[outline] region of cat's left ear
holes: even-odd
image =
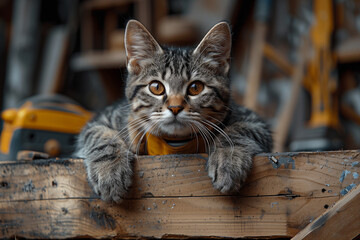
[[[198,55],[203,63],[208,67],[226,75],[228,73],[230,66],[231,39],[231,34],[229,25],[225,22],[220,22],[213,27],[205,36],[200,43],[193,52],[193,55]]]
[[[135,20],[130,20],[127,24],[125,32],[125,39],[124,39],[126,54],[127,64],[127,68],[130,74],[139,74],[141,70],[149,64],[153,63],[155,54],[162,54],[163,50],[153,37],[143,25],[139,22]]]

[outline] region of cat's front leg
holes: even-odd
[[[96,194],[100,195],[104,201],[108,201],[121,202],[124,197],[127,193],[132,183],[134,155],[122,139],[114,137],[116,132],[103,126],[97,126],[95,127],[90,127],[83,132],[80,139],[86,139],[83,149],[81,149],[85,164],[88,178],[90,184],[93,188]],[[86,138],[86,134],[90,135],[93,131],[96,136]]]
[[[87,172],[89,181],[93,187],[94,191],[105,201],[111,201],[120,202],[127,193],[132,183],[133,169],[132,163],[134,162],[134,154],[126,149],[120,142],[116,144],[110,144],[103,150],[95,150],[95,152],[89,155],[86,159],[85,163],[87,167]]]
[[[246,147],[238,146],[232,147],[219,147],[213,152],[209,155],[208,164],[208,172],[209,176],[212,180],[214,188],[218,189],[223,193],[237,191],[241,188],[247,177],[251,169],[252,165],[252,158],[254,154],[248,151]]]
[[[262,121],[257,115],[249,111],[242,110],[237,113],[236,119],[241,119],[232,122],[217,137],[216,147],[210,152],[207,167],[209,176],[211,177],[214,187],[224,193],[227,192],[238,191],[243,185],[248,175],[251,170],[253,158],[258,153],[271,151],[272,143],[271,133],[268,128],[267,124]]]

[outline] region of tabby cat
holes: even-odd
[[[272,151],[272,139],[268,126],[253,112],[243,107],[235,105],[230,99],[230,82],[228,76],[230,64],[231,38],[230,28],[226,22],[219,22],[206,35],[195,49],[161,47],[143,25],[137,21],[131,19],[126,26],[125,42],[128,76],[126,84],[126,99],[111,106],[95,116],[83,129],[78,138],[77,149],[78,156],[84,158],[89,181],[95,191],[103,200],[119,202],[123,199],[132,183],[133,165],[136,154],[147,154],[147,141],[150,136],[162,139],[172,146],[185,144],[192,140],[191,145],[196,145],[194,152],[199,151],[201,141],[208,154],[207,170],[215,188],[223,192],[237,191],[243,184],[252,166],[252,159],[255,154]]]

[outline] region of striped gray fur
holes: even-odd
[[[269,152],[272,148],[272,140],[269,128],[265,122],[253,112],[233,103],[230,98],[230,81],[228,77],[230,62],[231,36],[228,24],[223,22],[216,25],[212,28],[195,49],[167,47],[161,47],[141,24],[134,20],[130,20],[127,26],[125,36],[128,76],[126,86],[126,99],[110,106],[95,116],[84,128],[78,137],[77,152],[78,156],[84,158],[89,181],[96,193],[100,195],[103,200],[119,202],[124,198],[132,182],[133,164],[136,154],[145,154],[144,139],[147,132],[159,136],[178,138],[201,136],[205,141],[209,157],[207,168],[215,188],[223,192],[237,191],[241,188],[251,168],[253,156],[261,152]],[[156,95],[149,87],[155,81],[164,87],[162,94]],[[197,88],[203,86],[202,90],[194,96],[189,89],[195,84]],[[180,109],[176,113],[174,108]]]

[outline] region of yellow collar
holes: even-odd
[[[181,154],[187,154],[204,153],[206,152],[205,147],[204,140],[200,137],[196,137],[192,139],[181,141],[183,139],[166,139],[147,133],[146,136],[146,150],[148,155],[158,155]]]

